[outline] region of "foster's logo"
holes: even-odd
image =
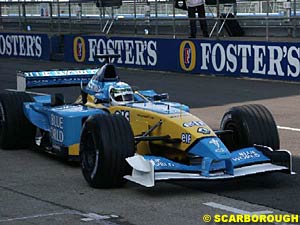
[[[191,41],[183,41],[180,46],[180,65],[182,69],[186,71],[193,71],[196,65],[196,51],[195,44]]]
[[[84,39],[81,37],[77,37],[74,39],[73,46],[73,50],[74,58],[76,62],[84,62],[85,60],[86,52],[86,48]]]

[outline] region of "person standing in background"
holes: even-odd
[[[151,11],[150,2],[147,0],[147,2],[145,6],[144,5],[144,10],[145,22],[146,28],[144,29],[145,35],[148,35],[150,30],[150,23]]]
[[[82,16],[82,7],[81,3],[79,3],[76,5],[75,12],[76,10],[76,15],[79,20],[81,20]]]
[[[200,18],[200,26],[203,33],[203,37],[209,37],[208,32],[207,24],[205,18],[205,9],[204,4],[205,0],[186,0],[186,4],[188,8],[188,16],[190,19],[190,38],[196,38],[197,29],[196,22],[195,17],[196,19],[196,13],[198,13],[198,17]]]

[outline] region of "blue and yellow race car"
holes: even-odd
[[[19,72],[17,78],[17,90],[0,93],[0,144],[2,149],[27,148],[31,146],[35,146],[56,154],[79,160],[84,177],[91,187],[102,188],[119,187],[129,180],[148,187],[154,186],[156,181],[160,181],[172,179],[201,179],[205,180],[226,179],[262,173],[279,171],[292,173],[292,159],[289,151],[280,149],[279,137],[276,124],[269,110],[261,105],[246,105],[234,107],[224,114],[219,130],[213,130],[202,120],[189,112],[189,107],[183,104],[169,101],[167,94],[159,94],[152,90],[135,90],[130,86],[120,80],[115,67],[109,60],[115,55],[105,56],[108,62],[99,69],[46,71],[38,72]],[[65,104],[63,94],[43,95],[25,91],[29,88],[48,86],[75,85],[81,84],[81,94],[73,104]]]

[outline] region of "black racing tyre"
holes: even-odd
[[[18,149],[27,148],[31,146],[33,142],[35,134],[35,128],[27,119],[24,114],[23,109],[23,102],[31,102],[34,100],[27,93],[23,92],[5,92],[0,94],[0,147],[3,149]]]
[[[280,143],[279,136],[277,128],[276,123],[271,113],[265,106],[256,104],[250,104],[236,107],[232,107],[229,111],[225,113],[222,119],[221,124],[221,130],[232,130],[234,134],[227,136],[221,137],[221,139],[229,150],[231,151],[242,148],[249,147],[253,146],[255,144],[262,145],[270,147],[275,150],[280,149]]]
[[[126,181],[123,177],[130,174],[132,170],[128,163],[126,162],[126,158],[134,155],[135,151],[133,132],[129,123],[125,118],[119,115],[103,114],[89,117],[84,124],[81,132],[80,147],[80,163],[84,177],[90,186],[97,188],[107,188],[120,187],[124,185]]]

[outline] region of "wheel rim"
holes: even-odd
[[[88,172],[89,176],[93,179],[96,174],[99,162],[99,151],[96,147],[95,142],[93,136],[91,132],[89,132],[85,135],[84,142],[84,147],[82,150],[82,157],[83,168]]]

